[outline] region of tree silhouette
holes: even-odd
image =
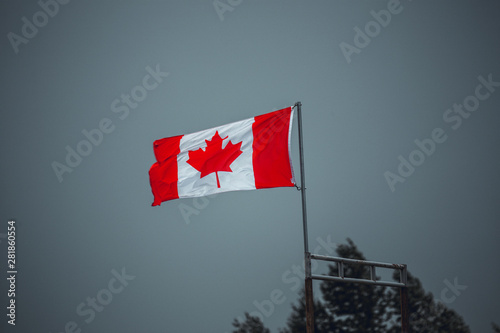
[[[247,313],[245,313],[245,321],[244,321],[240,323],[239,320],[235,319],[232,324],[232,325],[237,329],[232,332],[234,333],[270,333],[269,329],[265,328],[260,318],[253,316],[251,316]]]
[[[400,290],[397,288],[331,281],[322,281],[320,285],[322,296],[314,301],[315,333],[349,333],[356,332],[379,333],[401,333]],[[408,290],[410,321],[410,328],[412,332],[425,333],[470,333],[470,330],[460,315],[440,302],[435,301],[432,293],[425,291],[419,279],[408,273]],[[302,290],[298,301],[292,305],[292,312],[287,321],[285,328],[280,329],[280,333],[306,333],[305,306],[304,290]],[[251,333],[270,332],[259,319],[246,315],[246,320],[243,324],[236,321],[232,323],[237,329],[232,333]],[[347,243],[336,247],[337,256],[350,259],[367,260],[352,240],[348,238]],[[345,265],[344,272],[346,277],[370,279],[369,267],[360,265]],[[338,276],[337,266],[329,265],[329,275]],[[394,281],[399,281],[399,272],[395,271],[393,277]],[[495,332],[500,332],[498,326],[492,323]],[[251,330],[258,322],[260,330]]]
[[[298,305],[292,304],[292,313],[287,321],[288,328],[280,329],[279,333],[306,332],[305,309],[305,292],[303,288],[300,293],[299,303]],[[329,323],[329,319],[328,314],[322,302],[316,300],[314,303],[314,319],[315,317],[314,328],[315,332],[321,332],[325,331],[328,327]]]
[[[387,332],[386,324],[384,320],[385,308],[384,287],[363,284],[338,282],[332,281],[323,281],[320,286],[325,304],[329,314],[330,322],[329,331],[342,333],[345,332],[365,332],[370,333]],[[338,256],[344,258],[363,260],[367,260],[364,256],[358,249],[351,239],[347,238],[347,244],[338,246],[336,250]],[[345,265],[344,270],[345,277],[370,279],[370,270],[368,266],[358,265]],[[337,266],[329,265],[329,275],[338,276],[338,270]]]
[[[408,290],[410,321],[410,328],[412,332],[433,333],[457,332],[458,333],[470,333],[470,329],[466,324],[461,316],[457,314],[454,310],[447,308],[443,303],[435,301],[432,293],[425,291],[419,279],[408,273],[407,282]],[[399,305],[399,290],[392,288],[386,291],[386,295],[388,306],[387,316],[396,318],[395,323],[387,333],[401,333],[401,328],[400,321],[401,317]],[[393,279],[397,279],[398,274],[394,273]]]

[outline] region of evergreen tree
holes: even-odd
[[[386,325],[384,321],[386,299],[384,295],[384,287],[377,286],[330,281],[323,281],[320,286],[323,297],[322,301],[316,300],[314,306],[315,332],[341,333],[354,332],[387,332]],[[305,312],[305,299],[303,291],[297,305],[292,305],[292,313],[287,322],[288,327],[279,331],[283,333],[302,333],[306,331]],[[339,246],[336,250],[338,257],[361,260],[366,260],[351,239],[347,239],[348,244]],[[369,267],[356,265],[345,265],[344,272],[345,277],[370,279]],[[329,265],[329,275],[338,276],[338,270],[336,266]]]
[[[232,332],[235,333],[270,333],[270,330],[264,327],[264,325],[260,318],[259,318],[255,316],[251,316],[247,313],[245,313],[245,321],[244,321],[240,323],[239,320],[235,319],[232,324],[232,325],[237,329]]]
[[[328,332],[342,333],[347,332],[361,332],[374,333],[387,331],[386,324],[384,320],[385,314],[384,291],[384,287],[363,284],[328,281],[323,281],[320,286],[325,304],[330,318]],[[364,256],[358,249],[351,239],[347,238],[347,244],[338,246],[336,250],[338,257],[361,260],[367,260]],[[370,270],[368,266],[348,264],[344,266],[344,277],[370,279]],[[337,265],[334,266],[330,265],[328,274],[332,276],[338,276],[338,270]]]
[[[400,292],[399,288],[388,287],[331,281],[323,281],[320,285],[322,296],[314,301],[315,333],[345,333],[356,332],[379,333],[401,333]],[[425,333],[470,333],[470,329],[461,316],[441,303],[435,301],[432,293],[426,292],[419,279],[408,273],[407,282],[410,319],[410,328],[412,332]],[[280,330],[280,333],[306,333],[305,297],[303,289],[297,303],[292,305],[292,312],[287,321],[287,327]],[[233,333],[270,333],[259,319],[245,314],[247,320],[243,323],[239,323],[236,319],[232,325],[239,329]],[[347,244],[338,246],[336,250],[338,257],[362,260],[367,260],[351,239],[347,239]],[[370,279],[370,271],[368,266],[345,264],[344,269],[344,277]],[[329,265],[329,275],[338,276],[338,266]],[[399,271],[395,271],[393,277],[394,281],[399,281]],[[500,333],[500,328],[492,322],[493,331]]]
[[[306,320],[305,291],[306,290],[302,289],[300,295],[297,305],[292,304],[292,313],[288,319],[287,324],[288,328],[280,329],[279,333],[285,333],[306,332]],[[314,330],[316,332],[325,332],[328,327],[329,323],[329,316],[322,302],[318,301],[314,301],[314,317],[315,321]]]
[[[470,329],[466,324],[461,316],[457,314],[454,310],[447,308],[444,304],[435,301],[432,293],[425,291],[419,279],[408,272],[407,278],[410,321],[410,328],[412,332],[433,333],[443,333],[447,332],[466,333],[470,333]],[[397,333],[401,332],[400,291],[394,288],[389,288],[386,292],[388,310],[386,320],[394,319],[394,323],[388,333]],[[393,279],[399,281],[399,272],[393,273]]]

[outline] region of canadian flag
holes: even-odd
[[[227,191],[246,190],[279,187],[291,187],[295,184],[291,161],[290,144],[293,115],[293,108],[289,107],[284,109],[240,121],[190,134],[175,136],[161,139],[154,141],[154,152],[157,162],[152,165],[149,172],[152,192],[154,196],[153,206],[159,205],[165,201],[179,198],[198,197]]]

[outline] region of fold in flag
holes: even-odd
[[[291,187],[295,185],[291,160],[290,147],[291,131],[293,116],[293,108],[289,107],[284,109],[236,122],[189,134],[176,136],[160,139],[154,142],[154,152],[157,162],[152,165],[149,172],[151,188],[154,196],[153,206],[157,206],[162,202],[178,198],[197,197],[228,191],[245,190],[279,187]]]

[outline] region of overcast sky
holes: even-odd
[[[7,220],[16,219],[16,327],[7,324],[8,284],[1,279],[1,327],[9,332],[162,332],[230,332],[232,320],[247,311],[261,316],[274,333],[284,325],[297,295],[297,268],[304,259],[300,194],[294,187],[223,193],[214,198],[173,200],[154,208],[147,170],[155,161],[152,144],[155,139],[193,132],[255,116],[302,102],[310,249],[321,254],[333,254],[336,245],[350,236],[369,260],[406,264],[434,296],[461,314],[474,332],[490,332],[490,321],[500,322],[500,241],[499,111],[500,101],[500,6],[497,1],[270,1],[228,0],[168,1],[22,1],[4,1],[0,4],[1,50],[1,164],[0,237],[2,277],[7,275]],[[295,174],[299,175],[297,124],[294,120],[292,149]],[[316,273],[327,273],[323,265]]]

